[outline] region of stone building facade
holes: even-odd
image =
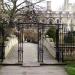
[[[51,26],[51,22],[53,24],[54,22],[54,25],[57,21],[57,19],[61,20],[61,23],[64,24],[63,29],[63,31],[67,31],[65,30],[69,31],[73,28],[73,30],[75,30],[75,25],[74,27],[75,23],[75,10],[74,12],[75,7],[74,4],[70,3],[69,4],[69,0],[64,0],[64,5],[61,10],[57,11],[52,11],[51,6],[51,1],[47,1],[47,10],[43,11],[37,10],[35,10],[35,12],[37,16],[38,21],[41,23],[50,24]],[[29,37],[31,34],[34,35],[34,33],[32,33],[32,31],[30,35],[27,33],[32,29],[29,29],[25,30],[26,35],[25,36],[26,38],[28,34]],[[23,19],[25,23],[26,19],[28,22],[27,18],[28,19],[26,16],[21,16],[19,15],[23,22]],[[38,30],[35,28],[34,28],[32,28],[34,31]],[[25,9],[25,12],[23,8],[23,13],[25,13],[26,11]],[[34,14],[35,17],[34,13],[31,17],[30,15],[30,19]],[[37,34],[38,33],[35,34],[36,36]],[[71,26],[73,25],[73,27]],[[22,10],[21,9],[21,11],[22,11]],[[24,15],[25,14],[23,14],[23,15]],[[34,30],[35,29],[36,29],[36,30]],[[47,30],[48,30],[48,29],[47,28]],[[38,37],[39,36],[37,36],[37,37]]]

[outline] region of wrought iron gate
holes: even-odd
[[[60,62],[62,62],[66,60],[75,60],[75,30],[73,29],[75,26],[72,26],[72,30],[65,30],[64,25],[65,27],[65,24],[61,24],[59,21],[59,19],[56,24],[52,24],[50,25],[51,24],[37,23],[19,23],[15,24],[18,26],[16,26],[18,31],[18,37],[17,35],[18,39],[18,61],[19,63],[23,63],[23,40],[24,34],[23,36],[24,30],[24,28],[28,27],[27,28],[32,26],[35,27],[36,27],[38,35],[37,33],[38,37],[37,36],[38,49],[38,58],[37,56],[38,62],[43,62],[43,43],[42,45],[43,41],[43,32],[44,28],[49,27],[52,25],[53,26],[54,25],[56,28],[56,48],[55,46],[56,50],[56,59]],[[0,59],[2,63],[3,60],[5,55],[5,51],[4,48],[5,44],[4,43],[6,35],[5,37],[6,34],[5,29],[6,26],[7,28],[7,23],[2,23],[1,27],[0,28],[0,38],[2,38],[2,41],[0,45]]]
[[[38,62],[43,62],[43,24],[39,24],[38,27]]]
[[[61,31],[63,28],[63,24],[60,23],[60,20],[57,20],[57,24],[55,25],[57,25],[56,30],[56,58],[58,61],[59,62],[63,62],[63,51],[60,47],[60,41],[61,43],[60,37],[62,40],[62,37],[60,35]]]
[[[4,28],[5,28],[5,24],[1,23],[0,24],[0,61],[3,62],[3,60],[5,56],[4,57],[5,54],[4,45],[5,47],[4,42],[5,36],[4,38],[5,34],[4,36],[5,31]]]
[[[50,25],[51,24],[37,23],[17,23],[16,25],[18,32],[17,30],[18,34],[17,36],[18,38],[18,63],[23,63],[23,45],[24,39],[23,41],[24,33],[23,35],[24,31],[24,28],[35,27],[37,30],[38,35],[37,33],[38,36],[37,38],[38,48],[38,58],[37,56],[38,62],[43,62],[43,34],[44,28],[49,27],[52,25],[52,24]],[[55,25],[54,23],[53,25],[57,27],[56,32],[56,57],[58,61],[62,61],[63,59],[63,54],[62,49],[60,52],[59,39],[59,30],[60,32],[59,28],[60,30],[59,25],[63,25],[62,24],[56,23]],[[4,52],[4,43],[5,33],[3,29],[1,32],[0,30],[1,34],[2,38],[3,37],[2,47],[1,51],[2,49],[1,56],[2,54],[1,58],[3,62]],[[3,26],[2,28],[4,28]]]
[[[60,33],[57,33],[57,37],[58,35],[57,40],[57,48],[58,50],[57,51],[61,54],[57,54],[57,53],[55,54],[59,55],[59,60],[62,61],[75,61],[75,28],[74,30],[75,26],[75,25],[71,25],[70,29],[67,28],[66,24],[62,24],[58,26],[58,31],[56,31]],[[61,27],[61,28],[60,29],[60,27]],[[58,39],[59,39],[59,40],[58,41]]]
[[[36,30],[37,32],[37,36],[35,42],[36,43],[38,44],[38,52],[37,50],[38,58],[37,56],[38,62],[43,62],[43,44],[42,46],[43,40],[42,39],[43,35],[42,37],[43,30],[42,25],[43,27],[42,23],[35,23],[31,22],[33,23],[18,23],[18,24],[17,28],[18,26],[18,31],[19,31],[21,32],[17,34],[19,34],[18,37],[19,42],[18,45],[18,62],[23,62],[23,42],[26,40],[23,40],[24,36],[25,29],[28,30],[31,28]],[[31,34],[30,33],[30,35],[31,35]],[[34,35],[34,37],[35,37],[35,36]]]
[[[17,26],[18,30],[18,63],[23,63],[23,25],[20,25],[18,22]]]
[[[10,30],[9,32],[10,27],[7,25],[9,25],[6,21],[2,21],[2,23],[0,23],[0,62],[4,62],[3,61],[5,58],[5,41],[8,41],[7,37],[9,37],[9,34]],[[22,39],[23,35],[23,26],[21,25],[20,27],[19,24],[15,23],[14,23],[17,27],[17,36],[15,33],[14,35],[18,37],[18,58],[16,60],[18,59],[18,63],[22,64],[23,62],[23,37]],[[10,64],[12,64],[11,62]],[[7,32],[7,30],[8,30],[8,31]],[[22,33],[19,33],[20,32]],[[15,61],[14,60],[14,62],[15,62]],[[8,63],[7,62],[7,64],[8,64]]]
[[[61,24],[59,20],[57,23],[56,36],[56,57],[59,62],[70,61],[75,61],[75,25],[71,25],[70,29],[67,28],[67,24]]]

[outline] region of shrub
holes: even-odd
[[[46,34],[47,36],[48,34],[49,38],[53,38],[53,39],[55,43],[56,37],[56,28],[53,26],[51,26],[48,30]]]
[[[75,43],[75,31],[70,31],[67,33],[68,34],[64,36],[64,42],[67,43]]]

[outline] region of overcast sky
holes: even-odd
[[[40,3],[40,6],[42,3],[42,6],[46,6],[46,1],[51,1],[52,9],[53,10],[57,10],[57,9],[62,7],[64,3],[64,0],[47,0],[44,2]],[[75,3],[75,0],[69,0],[70,3]]]
[[[51,1],[52,10],[56,10],[55,11],[59,9],[57,8],[61,8],[63,6],[64,2],[64,0],[46,0],[38,4],[39,5],[45,7],[46,7],[46,1]],[[70,3],[75,3],[75,0],[69,0]],[[24,0],[18,0],[19,2],[19,3],[23,1]],[[39,0],[32,0],[33,1],[35,2]],[[31,0],[30,0],[30,1],[31,1]]]

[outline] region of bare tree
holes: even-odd
[[[20,0],[7,0],[7,2],[2,2],[4,3],[3,7],[5,11],[8,15],[9,19],[9,22],[13,21],[15,17],[17,12],[22,9],[29,6],[32,6],[45,0],[40,0],[37,2],[33,3],[29,1],[25,0],[24,1],[19,3],[18,5],[18,1]],[[26,1],[27,2],[31,3],[28,5],[26,5]]]
[[[3,15],[3,0],[0,0],[0,21]]]

